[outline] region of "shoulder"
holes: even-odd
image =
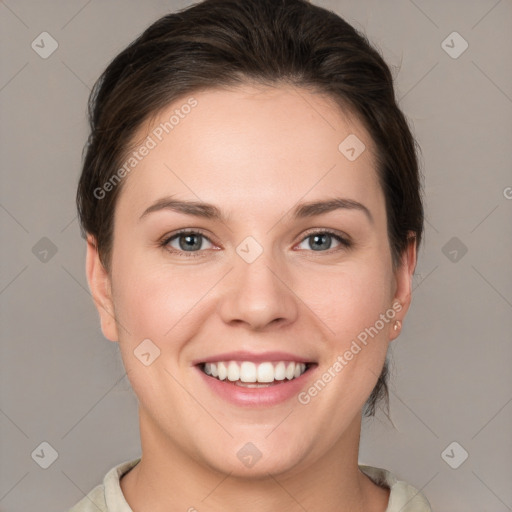
[[[359,465],[359,469],[378,485],[388,487],[390,491],[388,506],[385,512],[432,512],[430,504],[423,493],[405,481],[399,479],[389,471],[385,469],[366,465]]]
[[[92,490],[82,499],[69,510],[69,512],[98,512],[98,510],[102,512],[108,512],[105,499],[104,485],[102,484],[97,486]]]
[[[110,469],[105,476],[102,484],[95,487],[83,498],[68,511],[70,512],[111,512],[114,510],[117,512],[132,512],[123,496],[120,484],[121,477],[139,462],[140,458],[126,461]]]

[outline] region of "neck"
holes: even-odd
[[[127,502],[135,512],[161,512],[180,511],[199,512],[206,509],[212,512],[228,512],[242,509],[246,512],[273,512],[277,509],[302,511],[343,512],[386,512],[390,491],[379,487],[358,469],[358,456],[361,421],[360,415],[327,453],[306,466],[298,465],[289,471],[250,479],[223,473],[205,464],[201,464],[169,439],[149,418],[141,407],[139,411],[142,453],[141,461],[121,479],[121,488]]]

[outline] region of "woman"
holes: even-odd
[[[386,512],[431,511],[424,495],[385,469],[357,464],[362,416],[372,416],[379,401],[387,398],[387,348],[399,333],[411,300],[411,285],[423,228],[423,211],[414,139],[396,102],[390,70],[366,38],[335,14],[301,0],[208,0],[157,21],[108,65],[90,98],[91,132],[77,194],[78,211],[87,247],[86,273],[106,338],[118,343],[127,375],[138,399],[142,457],[118,465],[72,511],[250,511],[301,510]]]

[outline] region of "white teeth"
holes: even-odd
[[[289,380],[293,379],[295,371],[295,367],[294,363],[289,363],[286,368],[285,373],[285,377]]]
[[[218,374],[218,379],[221,380],[225,380],[227,376],[227,369],[225,364],[221,362],[220,362],[216,365],[213,363],[211,363],[211,366],[217,366]],[[213,376],[213,372],[212,370],[212,374]]]
[[[274,370],[275,374],[274,375],[275,380],[276,380],[280,381],[285,379],[286,377],[285,371],[286,367],[284,362],[280,362],[275,366]]]
[[[232,381],[236,381],[240,379],[240,370],[238,365],[234,361],[230,361],[228,365],[227,370],[227,376],[228,380]]]
[[[248,383],[253,383],[257,382],[257,369],[256,365],[252,362],[245,361],[241,363],[240,370],[240,381]]]
[[[228,380],[232,382],[240,381],[244,383],[271,383],[275,381],[291,380],[299,377],[305,372],[306,366],[304,363],[279,361],[274,363],[270,362],[264,362],[259,364],[249,361],[244,361],[240,363],[233,361],[225,361],[214,363],[205,363],[203,369],[205,373],[221,380]]]
[[[265,383],[266,382],[273,382],[274,378],[274,368],[272,363],[269,362],[265,362],[258,365],[257,370],[257,381]]]

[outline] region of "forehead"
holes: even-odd
[[[291,86],[269,87],[246,86],[229,89],[212,89],[191,94],[174,101],[155,115],[138,130],[130,151],[146,146],[150,148],[129,174],[119,201],[129,201],[133,210],[142,211],[150,201],[167,194],[244,209],[251,205],[255,212],[277,203],[290,207],[300,199],[309,200],[328,195],[342,195],[373,204],[376,209],[384,205],[375,167],[374,144],[366,130],[356,117],[338,107],[330,97]]]

